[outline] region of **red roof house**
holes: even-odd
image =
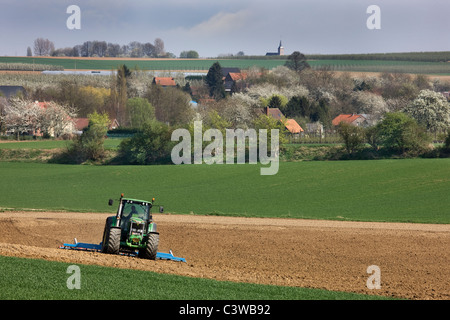
[[[293,134],[299,134],[304,131],[298,123],[293,119],[287,119],[285,123],[285,126],[290,133]]]
[[[162,86],[163,87],[175,87],[176,85],[175,81],[173,77],[154,77],[153,82],[153,84],[157,84]]]
[[[363,115],[357,114],[341,114],[332,120],[332,125],[337,126],[342,122],[344,122],[352,125],[359,126],[363,125],[366,121],[366,119]]]
[[[87,118],[77,118],[75,119],[74,120],[75,126],[75,130],[78,131],[83,131],[84,128],[88,127],[89,123],[89,119]]]
[[[286,129],[292,134],[299,134],[304,131],[298,123],[293,119],[287,119],[280,110],[279,108],[272,108],[266,107],[262,110],[264,110],[265,115],[270,116],[277,120],[284,122]]]

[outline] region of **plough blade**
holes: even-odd
[[[101,250],[101,243],[99,244],[81,243],[70,244],[64,243],[63,245],[58,248],[62,249],[77,250],[83,251],[87,251],[100,252]],[[176,257],[171,253],[173,252],[167,253],[157,252],[156,258],[158,259],[165,260],[170,260],[175,261],[186,262],[185,258],[177,257]],[[124,255],[137,256],[137,254],[128,252],[126,253],[121,252],[120,254]]]

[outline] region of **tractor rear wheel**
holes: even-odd
[[[107,220],[105,227],[102,244],[102,247],[101,252],[111,254],[119,254],[120,245],[121,229],[112,227],[110,221]]]
[[[146,259],[153,260],[157,259],[156,258],[159,242],[159,234],[157,233],[150,233],[148,237],[147,246],[139,251],[139,257]]]

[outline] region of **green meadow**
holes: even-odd
[[[109,198],[117,199],[121,193],[133,198],[150,199],[155,196],[158,204],[164,205],[166,212],[173,214],[187,214],[318,219],[429,223],[450,223],[450,159],[420,159],[280,162],[278,173],[272,176],[260,176],[260,165],[243,164],[201,165],[126,166],[63,165],[42,163],[0,162],[0,209],[27,209],[107,212],[113,210],[107,204]]]
[[[154,71],[158,70],[171,71],[181,70],[202,71],[208,70],[214,62],[218,61],[222,67],[235,67],[243,69],[247,69],[254,66],[264,68],[269,70],[286,63],[287,55],[284,59],[269,59],[265,57],[254,57],[227,59],[145,59],[97,59],[37,57],[0,57],[0,63],[25,63],[27,64],[57,66],[67,69],[92,70],[115,70],[120,65],[125,64],[131,69]],[[369,55],[366,60],[360,59],[352,59],[351,55],[343,55],[338,59],[333,59],[333,56],[324,55],[308,61],[312,68],[327,68],[334,71],[367,72],[393,72],[427,74],[437,74],[446,75],[450,74],[450,66],[448,62],[436,61],[430,59],[430,61],[418,61],[402,60],[401,56],[396,60],[372,59]],[[410,59],[410,57],[406,57],[403,59]]]

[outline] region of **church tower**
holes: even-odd
[[[283,56],[284,56],[284,46],[283,48],[282,43],[281,40],[278,48],[278,55]]]

